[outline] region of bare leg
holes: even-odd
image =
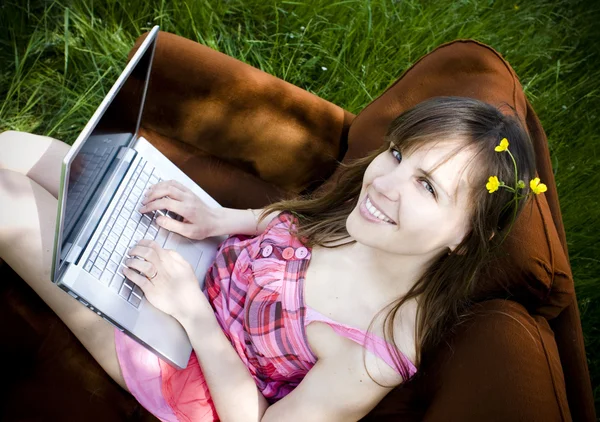
[[[35,181],[17,171],[0,168],[0,248],[0,257],[42,298],[67,326],[109,375],[123,388],[127,390],[117,359],[114,337],[114,328],[95,313],[86,308],[51,282],[50,276],[57,207],[57,199],[48,191]],[[52,140],[45,150],[51,152],[51,157],[36,149],[30,150],[27,138],[30,134],[23,134],[20,151],[25,157],[20,162],[20,169],[29,174],[45,177],[47,186],[53,180],[57,184],[57,179],[52,179],[63,157],[56,150],[67,151],[60,145],[52,145],[58,141]],[[0,134],[0,165],[11,163],[8,152],[1,147],[6,146],[4,134]],[[53,192],[57,192],[57,186],[48,186]],[[31,160],[31,156],[39,156],[38,161]],[[31,145],[39,145],[35,140]]]
[[[36,182],[56,198],[58,197],[58,193],[62,160],[70,148],[68,144],[49,137],[14,131],[0,132],[0,169],[9,169],[25,175]]]

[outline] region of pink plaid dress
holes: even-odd
[[[339,334],[361,344],[394,368],[396,367],[382,337],[334,321],[304,304],[304,278],[311,256],[311,251],[288,231],[297,222],[291,213],[283,212],[273,219],[261,235],[252,237],[243,235],[230,236],[220,246],[214,264],[206,276],[204,292],[212,305],[219,324],[251,374],[260,390],[270,404],[288,395],[302,380],[317,360],[307,341],[306,326],[313,321],[324,321]],[[217,421],[218,417],[195,353],[191,355],[187,368],[183,370],[176,369],[118,330],[114,332],[119,363],[129,390],[144,407],[163,421]],[[409,366],[411,377],[416,371],[415,366],[404,356],[404,362]]]

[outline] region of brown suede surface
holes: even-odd
[[[293,194],[299,193],[316,181],[326,180],[335,169],[340,147],[340,141],[353,116],[341,108],[291,84],[207,47],[162,31],[157,44],[142,124],[146,128],[178,141],[192,145],[212,156],[218,157],[244,171]],[[255,201],[251,194],[240,191],[236,194],[250,201]],[[135,52],[145,37],[141,36],[131,53]]]
[[[186,39],[160,32],[143,121],[144,135],[223,205],[239,208],[260,206],[317,186],[335,171],[335,159],[359,157],[380,145],[384,128],[391,116],[426,98],[437,95],[463,95],[498,104],[501,100],[516,106],[534,139],[539,175],[548,186],[547,205],[539,201],[535,204],[544,233],[531,234],[541,247],[533,269],[527,269],[527,256],[515,261],[523,274],[511,281],[511,288],[521,286],[523,291],[510,292],[528,308],[553,318],[567,305],[566,310],[552,320],[556,342],[546,320],[514,302],[499,300],[485,301],[468,324],[463,324],[449,339],[449,345],[428,357],[417,380],[391,392],[366,420],[480,421],[485,420],[569,420],[569,406],[574,420],[595,421],[592,396],[579,319],[566,252],[565,239],[545,135],[510,66],[493,50],[474,42],[463,40],[443,46],[421,59],[403,77],[357,117],[328,102],[236,60]],[[2,326],[3,338],[12,339],[12,346],[2,353],[29,368],[27,372],[12,372],[12,393],[3,396],[4,404],[0,419],[9,420],[34,397],[39,398],[26,420],[46,420],[40,414],[62,415],[65,399],[89,420],[154,419],[106,375],[60,321],[6,265],[0,269],[1,297],[4,319],[15,323]]]
[[[431,357],[425,358],[418,377],[412,382],[389,394],[364,421],[499,421],[528,421],[532,422],[571,421],[564,385],[564,377],[553,334],[546,319],[540,316],[532,317],[518,302],[496,299],[483,302],[473,309],[473,315],[460,325],[444,346]]]

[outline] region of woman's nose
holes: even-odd
[[[400,182],[397,176],[392,172],[386,174],[378,176],[373,180],[372,184],[375,190],[380,194],[384,196],[391,201],[398,201],[400,198]]]

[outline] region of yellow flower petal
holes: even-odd
[[[492,193],[498,190],[500,183],[497,177],[498,176],[491,176],[486,184],[486,189],[488,189],[489,193]]]
[[[530,181],[530,187],[532,191],[536,194],[539,194],[547,191],[547,187],[544,183],[540,183],[540,179],[536,177]]]
[[[502,152],[507,150],[509,145],[507,138],[503,138],[498,146],[495,147],[495,151],[498,152]]]

